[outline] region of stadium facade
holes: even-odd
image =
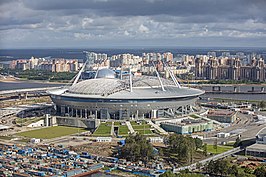
[[[77,117],[82,118],[109,119],[127,119],[131,118],[136,119],[145,118],[174,117],[177,115],[185,114],[191,111],[198,97],[205,92],[198,89],[185,87],[181,87],[174,77],[170,80],[161,78],[157,71],[157,76],[133,76],[130,71],[127,75],[117,77],[116,73],[109,69],[106,68],[102,69],[98,69],[94,78],[78,82],[80,76],[77,76],[75,81],[71,86],[49,91],[51,98],[56,107],[57,114],[61,116]]]

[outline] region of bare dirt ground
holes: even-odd
[[[74,150],[74,151],[81,152],[89,152],[87,153],[103,156],[111,156],[115,147],[118,144],[114,142],[101,143],[97,142],[92,142],[84,145],[72,147],[70,148]]]

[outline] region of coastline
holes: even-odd
[[[70,82],[60,82],[58,81],[52,82],[45,80],[19,80],[13,79],[15,80],[5,79],[0,79],[0,82],[7,83],[34,83],[49,84],[67,84]]]
[[[68,84],[70,80],[68,81],[62,81],[64,82],[56,81],[40,80],[34,80],[20,79],[22,80],[18,79],[0,79],[0,82],[11,83],[26,82],[30,83],[34,83],[51,84]],[[244,84],[246,83],[236,84],[200,84],[196,83],[198,84],[189,84],[192,85],[209,86],[218,86],[216,85],[225,86],[237,86],[235,85],[242,86],[266,86],[266,83],[250,83]],[[185,86],[188,84],[182,84]]]

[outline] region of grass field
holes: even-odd
[[[7,140],[11,140],[12,138],[13,137],[5,136],[0,136],[0,139]]]
[[[191,114],[193,115],[188,115],[191,117],[196,119],[200,117],[199,116],[195,114]]]
[[[133,128],[136,132],[139,132],[139,134],[146,134],[144,135],[149,134],[153,134],[153,132],[149,129],[151,129],[151,125],[148,124],[144,121],[140,121],[143,123],[139,124],[134,121],[132,121],[131,124]],[[145,128],[145,132],[144,130]]]
[[[129,131],[128,127],[125,125],[120,125],[119,128],[119,132],[117,133],[121,136],[127,136]]]
[[[40,120],[44,119],[42,118],[17,118],[16,120],[16,124],[26,126],[32,123],[37,122]]]
[[[56,126],[54,127],[42,128],[37,130],[33,130],[24,132],[18,133],[15,135],[22,136],[32,138],[49,139],[64,136],[73,134],[87,131],[86,129],[82,128],[69,127],[63,126]]]
[[[138,134],[143,134],[141,135],[146,134],[153,134],[153,132],[149,129],[145,129],[145,133],[144,134],[144,129],[142,130],[134,130],[140,133]]]
[[[119,122],[114,122],[114,126],[120,126],[122,124]]]
[[[109,123],[104,123],[102,122],[95,132],[94,131],[93,135],[100,136],[110,136],[111,134],[111,125],[113,124]]]
[[[216,153],[216,149],[214,149],[213,145],[207,145],[207,151],[210,153],[215,154],[219,154],[227,151],[232,149],[234,147],[230,146],[219,146],[218,144],[217,151]]]

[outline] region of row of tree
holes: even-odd
[[[206,168],[206,172],[211,175],[231,176],[240,177],[246,176],[247,177],[265,177],[266,175],[266,168],[265,166],[261,166],[255,169],[254,171],[249,168],[244,168],[246,169],[242,170],[236,165],[231,165],[227,159],[222,159],[215,161],[211,161],[207,164]]]
[[[207,147],[205,143],[203,146],[203,143],[201,139],[197,138],[192,138],[191,136],[187,136],[175,134],[172,134],[167,138],[166,143],[168,146],[167,151],[171,153],[171,154],[175,154],[177,158],[177,160],[188,163],[193,163],[193,160],[195,152],[199,149],[202,149],[205,155],[207,155]]]
[[[145,163],[146,163],[154,157],[154,151],[153,147],[150,143],[146,138],[145,136],[138,134],[134,135],[129,135],[126,139],[125,141],[126,143],[121,149],[120,157],[128,160],[133,162],[141,160]]]
[[[207,145],[203,143],[201,139],[197,138],[192,138],[191,136],[187,136],[175,134],[171,134],[170,136],[166,137],[165,138],[165,143],[167,147],[159,151],[160,155],[165,155],[171,158],[173,158],[179,162],[189,163],[193,163],[194,155],[197,150],[201,149],[202,152],[206,155],[207,155]],[[154,149],[153,147],[146,138],[145,136],[138,134],[134,135],[129,135],[126,139],[126,145],[121,148],[120,155],[121,158],[124,158],[130,161],[136,161],[141,160],[145,162],[147,162],[154,157]]]
[[[0,72],[2,73],[6,73],[16,76],[14,77],[25,78],[31,80],[47,80],[56,81],[67,80],[71,80],[76,74],[77,73],[67,72],[55,72],[40,70],[23,70],[25,71],[14,69],[2,69]]]

